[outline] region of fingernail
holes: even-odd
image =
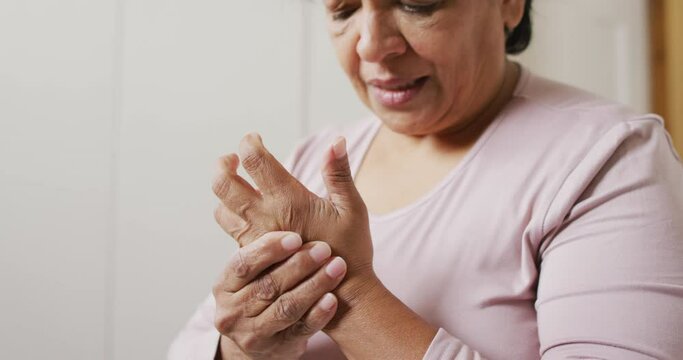
[[[333,308],[336,304],[336,299],[334,295],[330,293],[326,293],[328,294],[324,295],[319,304],[321,308],[325,311],[329,311],[333,309]]]
[[[346,269],[346,263],[339,257],[337,257],[331,261],[327,266],[325,270],[328,275],[330,277],[335,279],[340,277],[345,273]]]
[[[284,237],[281,241],[282,246],[285,250],[290,251],[297,249],[302,246],[302,240],[300,236],[296,234],[288,234],[288,235]]]
[[[310,255],[316,263],[321,263],[327,259],[331,256],[331,249],[328,244],[323,243],[319,243],[315,245],[309,251]]]
[[[333,146],[333,151],[336,159],[340,159],[346,156],[347,151],[346,150],[346,142],[345,138],[341,137],[336,140],[336,141]]]

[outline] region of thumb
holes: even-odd
[[[364,204],[354,184],[346,148],[346,139],[339,136],[328,150],[323,168],[323,179],[327,189],[330,199],[338,210],[349,210]]]

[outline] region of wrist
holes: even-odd
[[[391,293],[373,273],[373,276],[355,278],[350,278],[348,282],[343,283],[335,292],[340,300],[337,315],[324,331],[329,336],[337,343],[347,358],[352,359],[372,358],[381,359],[394,359],[398,358],[413,359],[419,359],[423,357],[437,332],[437,328],[433,327]],[[378,349],[381,349],[382,356],[378,356]]]
[[[341,301],[348,305],[351,309],[355,310],[364,305],[372,302],[383,295],[387,290],[371,268],[368,270],[354,274],[350,274],[346,280],[340,284],[335,293]]]
[[[342,325],[346,324],[353,323],[358,319],[362,319],[367,312],[372,312],[373,306],[382,306],[382,304],[388,297],[393,296],[384,286],[372,270],[370,270],[354,276],[349,276],[334,292],[338,299],[338,308],[335,316],[331,322],[326,326],[325,331],[334,331]]]
[[[216,354],[214,360],[233,360],[231,359],[245,360],[250,359],[241,350],[231,339],[223,335],[219,336],[219,341]]]

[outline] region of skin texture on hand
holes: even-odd
[[[216,302],[215,326],[221,334],[219,358],[278,359],[295,359],[303,354],[309,337],[324,327],[334,317],[337,307],[336,297],[329,292],[337,287],[346,273],[346,264],[340,257],[331,258],[331,248],[324,242],[310,242],[302,245],[302,240],[297,234],[282,232],[271,232],[239,249],[229,262],[223,274],[214,287],[213,292]]]
[[[322,240],[330,245],[334,254],[347,261],[349,268],[347,279],[354,284],[358,278],[375,279],[372,267],[372,247],[367,210],[353,183],[343,138],[338,139],[327,151],[322,175],[329,193],[329,198],[321,198],[311,192],[289,173],[264,146],[260,136],[250,133],[240,143],[241,164],[257,185],[258,191],[236,173],[240,158],[233,154],[221,158],[219,164],[221,171],[214,181],[213,191],[221,201],[214,214],[220,226],[243,246],[269,231],[290,231],[300,234],[304,241]],[[369,282],[364,280],[356,283],[364,284]]]
[[[233,154],[220,159],[221,172],[214,182],[213,190],[222,201],[214,214],[218,223],[244,247],[250,246],[254,237],[274,230],[299,232],[305,241],[321,240],[329,244],[334,254],[342,257],[350,264],[346,278],[334,291],[339,301],[337,313],[325,330],[338,344],[348,358],[421,358],[437,330],[433,328],[386,289],[375,275],[372,266],[372,248],[367,210],[353,183],[343,138],[338,140],[327,152],[322,174],[330,196],[325,200],[312,193],[288,173],[266,149],[258,135],[248,135],[241,142],[240,149],[243,166],[258,186],[258,191],[236,173],[239,159]]]
[[[244,247],[251,247],[253,238],[272,230],[281,230],[301,233],[304,240],[322,240],[330,245],[334,254],[342,257],[350,264],[346,280],[334,290],[339,300],[337,314],[325,330],[338,344],[348,358],[421,358],[437,331],[388,291],[376,277],[372,268],[372,247],[367,210],[353,183],[343,138],[339,140],[328,150],[322,174],[329,193],[329,198],[323,199],[310,192],[287,172],[265,148],[258,135],[248,135],[242,142],[240,147],[243,166],[259,187],[258,191],[236,174],[238,158],[234,154],[221,159],[221,174],[215,179],[213,190],[222,201],[215,214],[216,219],[224,230],[230,234]],[[223,310],[239,304],[217,305]]]

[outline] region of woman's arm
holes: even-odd
[[[377,278],[369,278],[345,283],[335,291],[344,307],[343,312],[336,322],[332,323],[325,332],[338,344],[348,359],[364,359],[368,358],[381,359],[422,359],[436,333],[437,329],[426,322],[386,289]]]
[[[388,291],[375,276],[372,266],[373,251],[366,208],[353,182],[343,139],[338,139],[325,155],[323,177],[329,196],[325,199],[317,197],[289,174],[266,149],[259,136],[249,135],[240,143],[241,163],[259,188],[258,192],[236,173],[239,158],[233,154],[223,158],[226,173],[215,180],[214,191],[221,200],[221,206],[236,214],[242,220],[221,223],[221,227],[243,245],[249,244],[254,238],[268,231],[285,230],[299,233],[307,240],[322,239],[329,243],[335,253],[345,259],[349,265],[347,279],[335,292],[341,303],[335,319],[327,329],[328,334],[336,341],[345,355],[351,358],[399,358],[404,359],[421,358],[427,353],[430,358],[443,358],[443,354],[452,354],[464,359],[477,359],[478,355],[459,343],[443,347],[443,340],[435,345],[443,350],[428,349],[437,331]]]
[[[545,226],[546,238],[542,245],[540,277],[536,302],[541,350],[544,360],[583,358],[590,359],[683,359],[683,168],[677,159],[661,125],[654,120],[636,120],[617,125],[600,140],[567,180],[550,208]]]

